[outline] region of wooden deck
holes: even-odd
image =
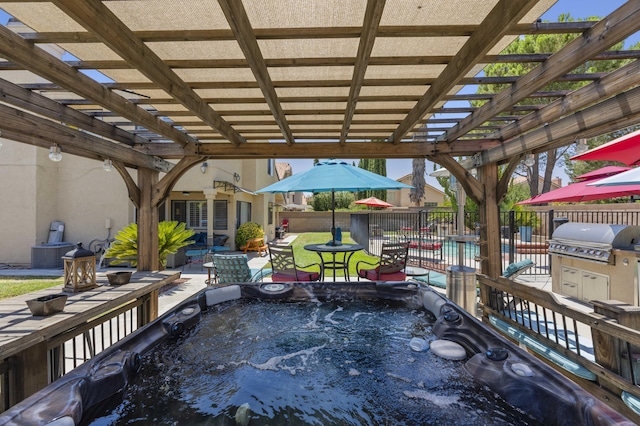
[[[180,277],[180,271],[163,271],[159,272],[134,272],[129,284],[118,286],[109,286],[106,276],[98,279],[98,287],[77,293],[68,293],[68,298],[63,311],[46,317],[32,315],[26,303],[27,300],[62,292],[62,285],[0,301],[0,360],[12,360],[12,381],[15,385],[9,390],[10,396],[9,405],[13,405],[47,385],[51,376],[48,359],[48,352],[54,347],[64,343],[64,336],[84,333],[94,323],[107,313],[121,311],[129,305],[136,308],[136,320],[138,328],[158,317],[158,289]]]

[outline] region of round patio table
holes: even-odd
[[[334,246],[325,244],[312,244],[304,246],[305,250],[316,252],[320,258],[323,269],[322,274],[323,272],[322,281],[325,277],[325,270],[328,269],[333,270],[333,281],[336,282],[336,270],[340,270],[344,271],[345,280],[349,282],[349,262],[353,254],[365,248],[361,245],[357,244],[343,244]],[[326,259],[323,254],[327,253],[331,255],[331,257]],[[341,253],[343,258],[338,257]]]
[[[405,274],[409,276],[428,276],[431,272],[425,268],[414,266],[406,266],[405,269]]]

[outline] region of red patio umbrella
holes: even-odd
[[[605,177],[615,175],[631,168],[626,167],[607,166],[595,171],[576,177],[577,182],[517,203],[518,204],[540,204],[554,202],[572,202],[591,201],[635,195],[640,195],[640,185],[595,186],[587,185]]]
[[[640,131],[636,131],[628,134],[604,144],[578,155],[571,157],[571,160],[587,160],[616,161],[621,162],[629,166],[640,164]]]
[[[369,197],[369,198],[358,200],[353,203],[357,204],[366,205],[370,207],[377,207],[386,208],[393,207],[393,205],[385,201],[379,199],[375,197]]]

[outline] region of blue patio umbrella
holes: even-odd
[[[413,188],[413,187],[389,178],[368,171],[339,160],[328,160],[314,165],[311,169],[291,176],[257,191],[259,193],[313,192],[311,193],[332,192],[332,226],[331,231],[334,245],[335,243],[335,191],[347,191],[351,192],[368,190]]]

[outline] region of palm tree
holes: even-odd
[[[415,187],[411,189],[409,197],[412,202],[417,206],[419,206],[425,194],[425,187],[426,183],[425,178],[425,162],[424,158],[414,158],[412,161],[412,186]]]
[[[186,228],[186,224],[182,222],[172,221],[163,221],[158,224],[158,251],[160,263],[163,268],[166,264],[167,255],[175,253],[182,247],[192,244],[194,241],[189,239],[194,235],[194,231]],[[114,264],[123,263],[130,263],[133,267],[137,266],[138,242],[138,229],[136,223],[131,223],[118,232],[115,237],[115,240],[105,254],[105,258],[116,258],[110,262]]]

